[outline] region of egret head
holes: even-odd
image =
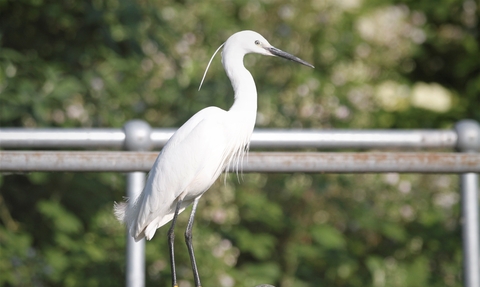
[[[229,54],[231,59],[234,58],[243,60],[243,55],[250,53],[255,53],[263,55],[280,57],[302,64],[309,67],[314,68],[314,66],[299,58],[272,46],[263,36],[256,32],[247,30],[236,33],[229,37],[226,42],[221,45],[214,53],[209,62],[202,78],[199,88],[199,91],[205,78],[207,72],[213,59],[219,50],[223,47],[222,60]]]
[[[232,35],[225,43],[224,51],[231,49],[235,46],[242,53],[246,54],[251,53],[255,53],[270,56],[276,56],[284,58],[313,68],[313,66],[305,61],[300,59],[299,58],[272,46],[263,36],[256,32],[247,30],[238,32]]]
[[[224,51],[234,49],[239,51],[242,53],[246,54],[250,53],[254,53],[271,56],[272,54],[267,51],[265,47],[271,47],[271,45],[263,36],[256,32],[248,30],[244,30],[246,31],[241,31],[236,33],[229,37],[225,43]]]

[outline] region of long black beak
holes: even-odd
[[[314,66],[303,60],[286,52],[283,51],[272,46],[273,47],[270,47],[264,48],[274,55],[277,56],[302,64],[309,67],[314,68]]]

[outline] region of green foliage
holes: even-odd
[[[325,249],[342,249],[345,245],[345,240],[343,234],[338,231],[333,227],[326,225],[318,225],[313,228],[310,232],[314,241]]]
[[[0,0],[0,126],[5,127],[120,127],[128,120],[139,117],[155,127],[179,126],[201,108],[212,105],[227,109],[233,101],[231,88],[218,59],[214,61],[201,91],[197,91],[201,76],[212,53],[233,32],[249,28],[260,32],[274,45],[315,64],[314,70],[280,60],[251,55],[244,60],[256,80],[259,94],[257,126],[288,128],[451,128],[457,120],[468,118],[480,120],[480,58],[478,4],[473,0],[403,1],[216,1],[21,0]],[[461,240],[456,175],[308,175],[304,174],[280,175],[245,174],[240,182],[232,175],[225,183],[221,180],[202,198],[194,231],[197,258],[204,286],[254,286],[263,282],[284,287],[335,286],[461,286]],[[112,203],[124,195],[124,176],[119,174],[30,173],[0,175],[0,286],[118,286],[123,284],[125,267],[125,230],[112,216]],[[168,286],[170,279],[165,227],[147,245],[147,286]],[[188,256],[180,235],[188,218],[182,213],[177,231],[177,261],[181,286],[188,286],[192,279]]]

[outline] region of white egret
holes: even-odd
[[[222,63],[234,89],[234,103],[228,111],[215,107],[208,107],[198,112],[177,130],[164,147],[157,158],[149,174],[144,190],[131,206],[125,203],[114,204],[114,213],[119,220],[125,223],[131,236],[137,241],[143,238],[150,240],[158,228],[172,221],[168,234],[168,240],[172,273],[172,286],[177,287],[174,253],[174,229],[177,216],[188,206],[193,203],[193,207],[186,229],[185,238],[192,265],[196,287],[201,286],[192,243],[192,228],[195,214],[199,200],[229,164],[239,164],[248,149],[256,118],[257,106],[257,92],[253,77],[243,64],[243,59],[246,54],[253,53],[271,56],[277,56],[291,60],[313,68],[311,64],[274,47],[261,35],[252,31],[242,31],[232,35],[223,45]]]

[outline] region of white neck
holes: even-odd
[[[231,135],[232,153],[227,157],[226,166],[233,164],[236,168],[238,173],[239,166],[241,169],[241,162],[248,150],[251,136],[255,125],[257,109],[257,93],[255,83],[253,78],[249,71],[244,67],[243,62],[244,53],[232,49],[227,53],[222,53],[222,62],[227,75],[231,82],[234,92],[235,99],[233,105],[227,113],[227,120],[229,120],[233,131]]]
[[[254,80],[250,72],[244,67],[243,62],[244,54],[233,51],[227,53],[222,53],[222,62],[227,75],[231,82],[234,92],[235,101],[229,111],[239,111],[243,113],[245,117],[251,118],[255,119],[257,110],[257,92]]]

